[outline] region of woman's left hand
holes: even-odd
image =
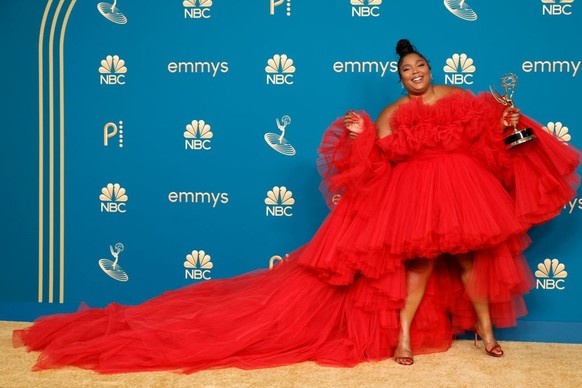
[[[511,126],[515,127],[518,123],[520,118],[520,111],[518,108],[514,107],[509,107],[504,110],[504,111],[502,115],[502,119],[501,119],[503,126],[507,127]]]

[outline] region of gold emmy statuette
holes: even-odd
[[[501,78],[501,83],[505,92],[504,96],[500,94],[494,86],[490,86],[490,90],[495,99],[500,103],[505,106],[515,107],[513,96],[518,79],[514,73],[506,73]],[[530,141],[536,138],[531,128],[517,129],[517,125],[512,126],[507,128],[512,128],[512,133],[506,137],[505,136],[504,142],[507,148],[512,148],[516,146]]]

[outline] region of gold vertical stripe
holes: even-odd
[[[71,12],[75,4],[76,0],[72,0],[66,12],[61,30],[59,46],[59,55],[60,105],[60,207],[60,225],[59,234],[60,238],[59,251],[60,255],[59,292],[59,302],[64,304],[64,288],[65,280],[64,276],[65,258],[65,181],[65,117],[64,82],[64,40],[66,29]]]
[[[43,253],[44,249],[44,162],[44,113],[43,108],[44,104],[43,71],[43,52],[44,32],[48,15],[53,0],[48,0],[41,23],[39,36],[38,49],[38,76],[39,98],[39,162],[38,167],[39,179],[38,192],[39,200],[38,236],[38,263],[39,267],[38,274],[38,303],[43,302],[43,295],[44,257]]]
[[[54,179],[54,113],[54,51],[54,34],[57,22],[64,0],[60,0],[52,20],[49,38],[49,291],[48,302],[53,304],[54,296]]]

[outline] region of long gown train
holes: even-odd
[[[399,313],[406,297],[405,273],[415,257],[435,260],[435,266],[411,329],[412,351],[417,354],[447,350],[455,333],[472,328],[476,318],[470,300],[476,296],[488,299],[493,323],[500,328],[514,325],[517,318],[527,312],[521,296],[531,288],[533,279],[522,253],[528,244],[527,229],[554,217],[574,194],[579,181],[575,171],[579,163],[579,151],[553,137],[531,119],[522,116],[521,123],[534,129],[536,140],[507,151],[499,121],[502,108],[489,94],[477,95],[460,91],[429,105],[418,98],[400,106],[391,119],[392,135],[378,140],[373,123],[366,116],[366,131],[354,140],[349,137],[340,119],[324,133],[319,164],[326,198],[334,205],[330,214],[309,243],[291,253],[288,259],[271,270],[261,270],[224,280],[213,280],[169,292],[136,306],[111,305],[70,314],[43,317],[27,328],[13,332],[14,345],[41,352],[35,370],[71,365],[107,373],[153,370],[173,370],[188,373],[203,369],[232,366],[246,369],[277,366],[310,360],[326,365],[352,366],[363,361],[384,359],[391,356],[399,335]],[[475,262],[467,286],[463,287],[453,255],[472,254]]]

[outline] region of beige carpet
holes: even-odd
[[[36,353],[27,353],[23,348],[13,349],[11,341],[12,329],[26,327],[27,323],[9,322],[0,322],[0,388],[39,387],[203,387],[366,387],[529,387],[582,387],[582,345],[509,342],[502,342],[506,355],[500,359],[485,355],[482,345],[476,349],[470,341],[456,341],[448,352],[429,355],[416,356],[414,366],[406,367],[398,365],[391,360],[381,362],[361,364],[353,368],[338,368],[322,367],[310,362],[283,367],[249,371],[230,369],[204,371],[189,375],[166,372],[151,372],[111,375],[103,375],[74,368],[36,372],[29,371],[36,359]]]

